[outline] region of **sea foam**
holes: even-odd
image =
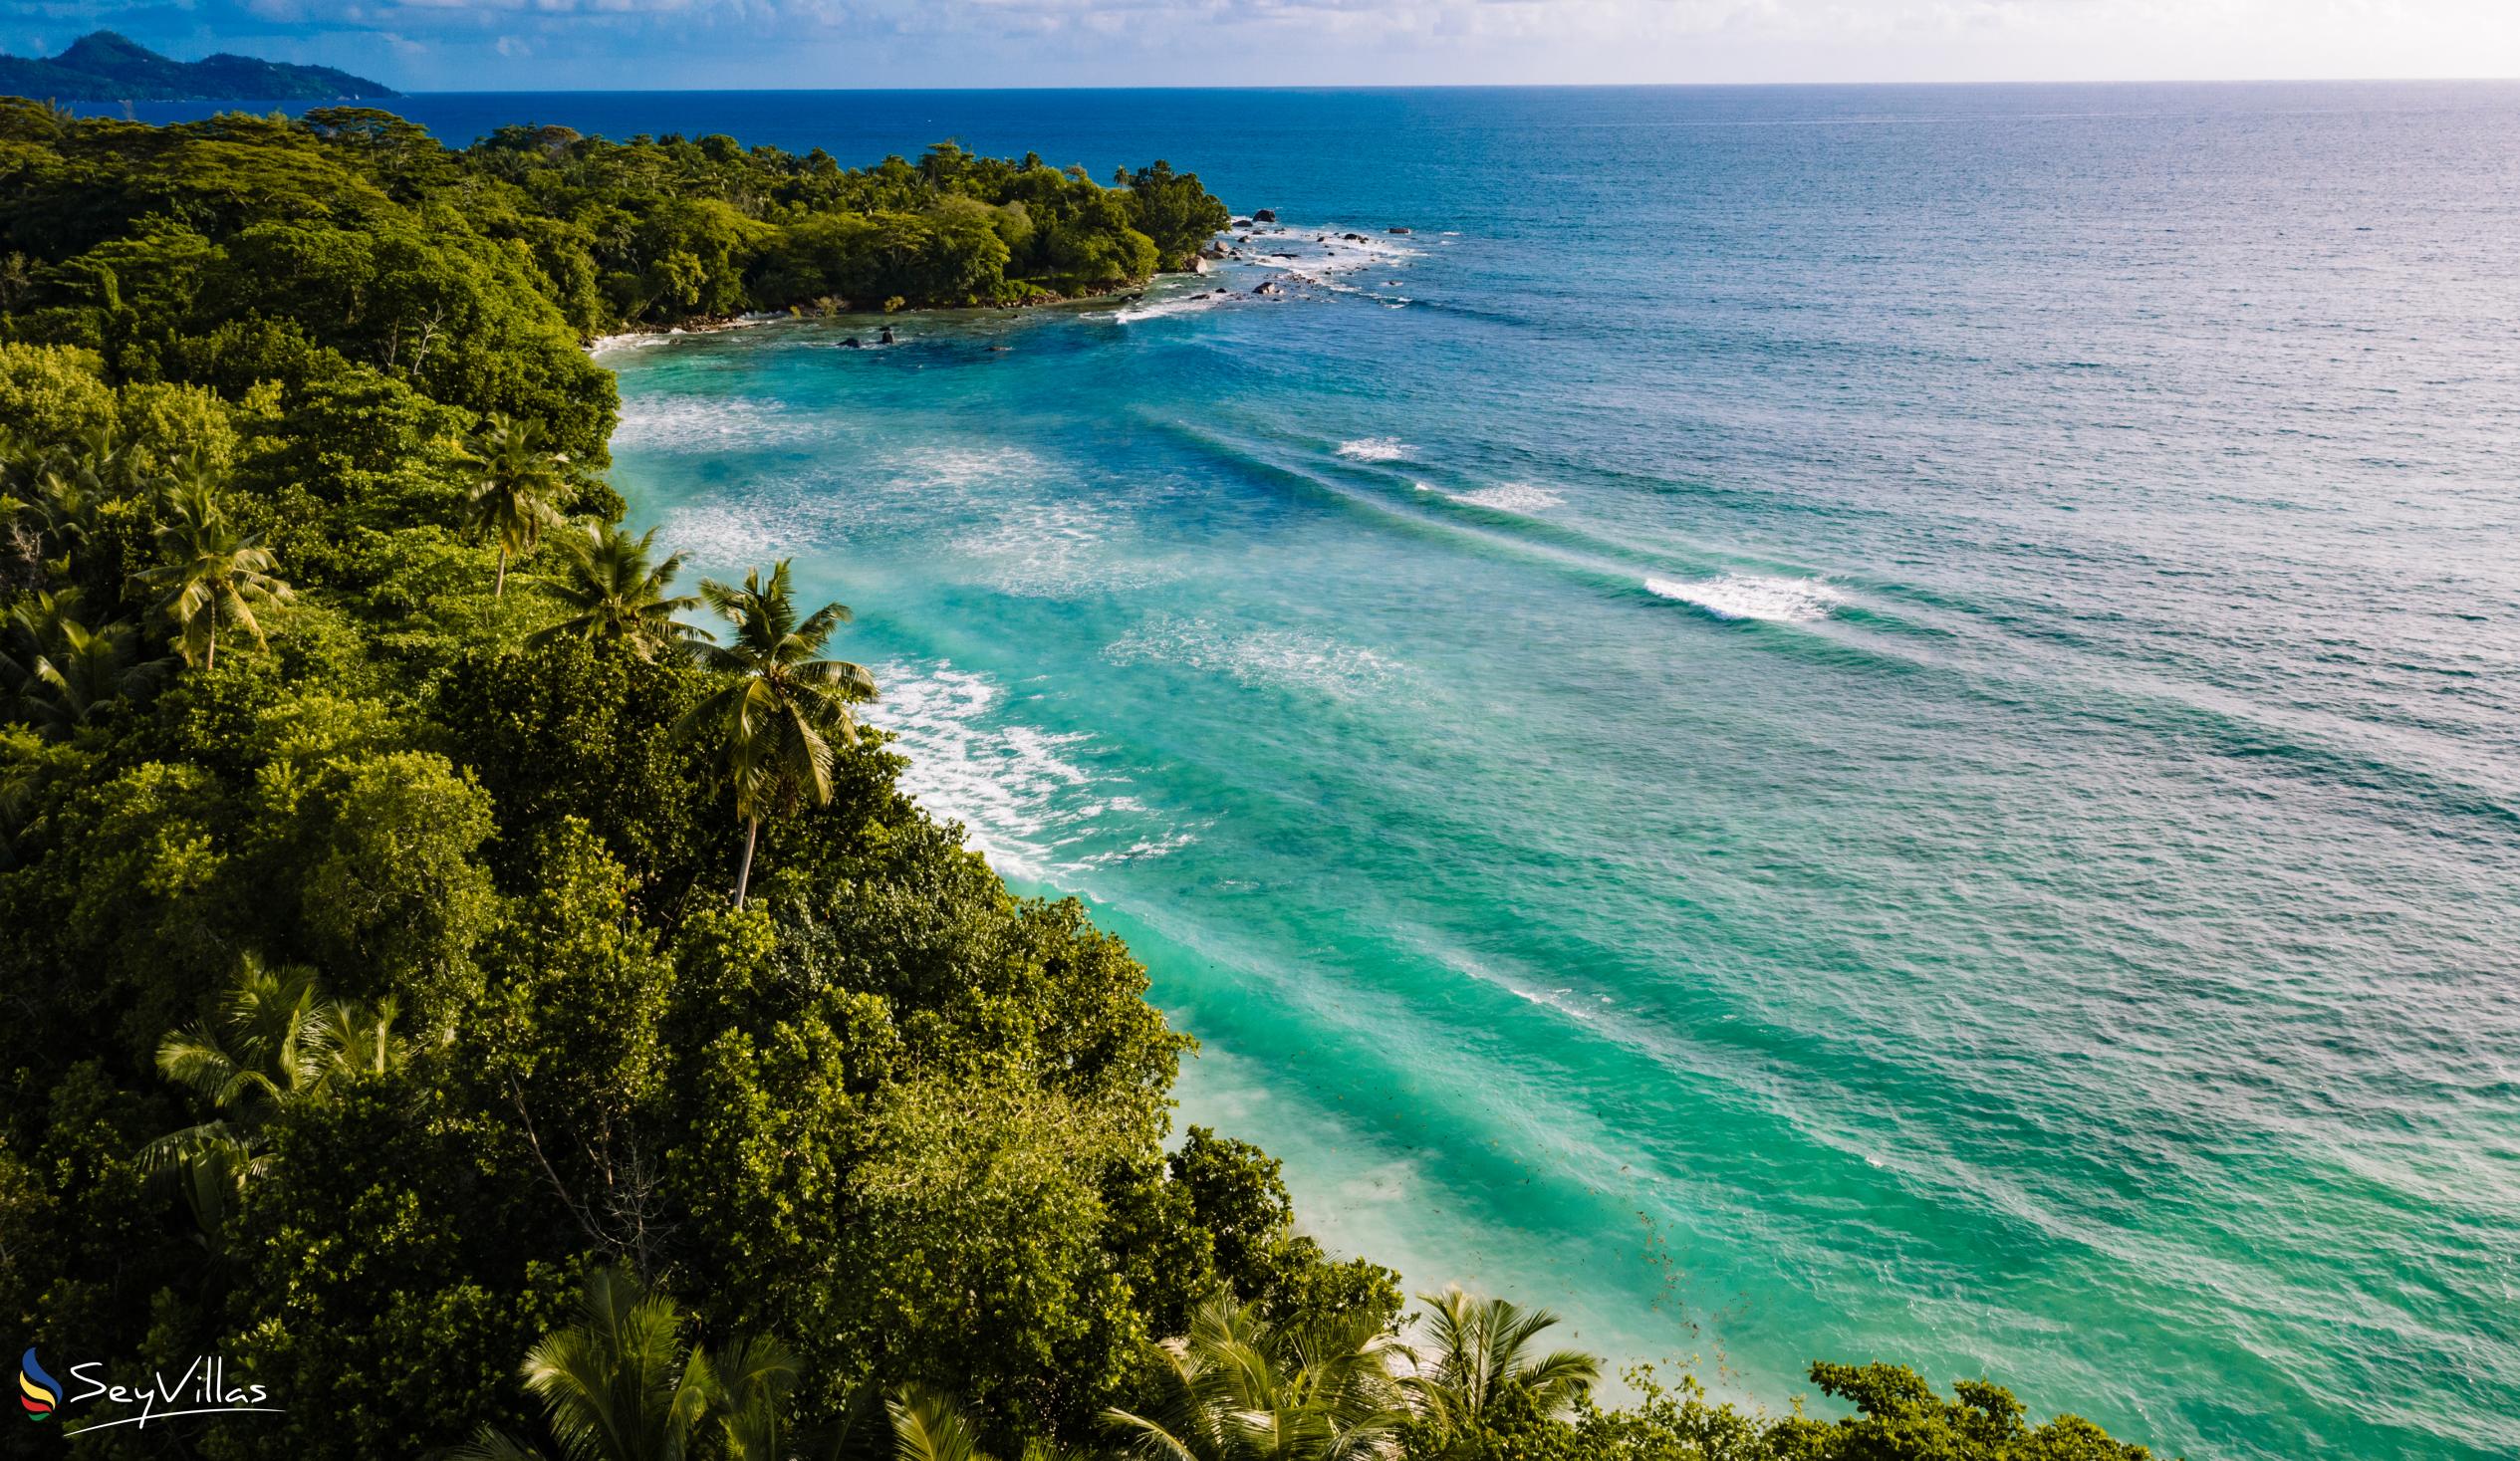
[[[1516,514],[1533,514],[1564,505],[1564,495],[1554,490],[1519,482],[1502,484],[1452,496],[1452,500],[1469,505]]]
[[[1646,578],[1643,586],[1655,596],[1686,603],[1718,617],[1731,620],[1752,619],[1785,622],[1811,621],[1826,617],[1845,596],[1821,581],[1749,576],[1728,575],[1711,581],[1684,582],[1657,578]]]
[[[1337,455],[1358,461],[1379,462],[1400,460],[1407,456],[1411,449],[1406,443],[1391,437],[1372,437],[1341,442],[1337,449]]]
[[[1092,765],[1092,736],[1057,732],[1009,719],[1005,688],[986,676],[939,662],[893,661],[873,666],[882,693],[868,719],[893,733],[908,761],[899,785],[922,804],[964,825],[969,842],[1008,874],[1047,880],[1093,867],[1163,856],[1196,841],[1195,832],[1168,824],[1129,793],[1125,779]]]
[[[789,445],[816,438],[821,429],[811,416],[787,411],[775,403],[753,398],[678,394],[634,398],[624,403],[611,445],[662,452],[715,453],[733,445],[755,448],[766,445]]]
[[[1071,501],[1008,506],[996,522],[955,539],[954,550],[980,564],[982,580],[1004,593],[1023,598],[1059,599],[1141,588],[1177,577],[1176,569],[1133,556],[1112,540],[1122,531],[1105,513]]]
[[[1106,648],[1106,657],[1116,664],[1172,664],[1221,673],[1248,687],[1313,692],[1344,700],[1386,693],[1408,680],[1406,669],[1372,649],[1301,630],[1276,628],[1232,629],[1207,619],[1156,613]]]
[[[1218,293],[1216,286],[1211,285],[1196,292],[1183,294],[1170,294],[1163,298],[1146,300],[1130,304],[1101,316],[1123,324],[1207,311],[1232,303],[1242,297],[1232,293]]]

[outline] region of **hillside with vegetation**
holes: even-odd
[[[622,326],[829,300],[987,303],[1109,285],[1184,257],[1223,215],[1193,177],[1154,163],[1107,188],[1078,172],[939,149],[862,171],[715,138],[607,142],[550,129],[506,131],[460,152],[371,111],[148,127],[0,100],[0,1314],[56,1365],[98,1359],[123,1376],[218,1353],[286,1412],[91,1432],[69,1447],[81,1456],[922,1457],[1367,1458],[2134,1461],[2144,1454],[2070,1416],[2035,1426],[2002,1388],[1970,1380],[1950,1400],[1895,1365],[1814,1366],[1841,1419],[1752,1414],[1644,1376],[1625,1409],[1596,1403],[1601,1361],[1550,1344],[1548,1316],[1450,1293],[1408,1304],[1390,1272],[1303,1237],[1274,1161],[1230,1135],[1171,1128],[1169,1089],[1190,1042],[1145,1001],[1145,971],[1075,902],[1023,899],[901,791],[878,682],[847,658],[847,609],[798,602],[781,564],[730,582],[687,582],[670,545],[629,533],[604,472],[617,399],[582,341]],[[0,1447],[61,1455],[60,1438],[21,1424]]]
[[[381,84],[329,67],[301,65],[220,53],[190,63],[172,60],[112,31],[97,31],[79,39],[54,58],[34,58],[0,55],[0,91],[64,102],[176,101],[200,100],[325,101],[391,99],[399,94]]]

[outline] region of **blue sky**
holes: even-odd
[[[40,55],[102,25],[184,59],[220,49],[340,66],[408,90],[611,88],[2031,80],[2520,75],[2520,0],[0,0],[0,51]]]

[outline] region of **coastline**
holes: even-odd
[[[972,316],[1097,303],[1117,297],[1133,298],[1153,288],[1168,276],[1201,277],[1209,271],[1203,267],[1178,270],[1158,270],[1147,277],[1072,293],[1038,290],[1019,300],[1004,303],[953,305],[907,305],[889,312],[881,308],[802,309],[752,311],[733,315],[699,316],[668,324],[645,326],[614,332],[587,340],[583,348],[591,358],[675,337],[726,333],[758,326],[792,321],[837,320],[857,316],[885,319],[926,314]]]

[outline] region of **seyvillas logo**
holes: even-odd
[[[69,1392],[43,1368],[32,1346],[22,1355],[20,1380],[21,1404],[31,1420],[44,1421],[67,1406],[97,1400],[116,1407],[137,1407],[137,1413],[65,1426],[64,1437],[125,1425],[142,1427],[178,1417],[239,1413],[279,1413],[283,1408],[265,1403],[269,1397],[264,1385],[229,1383],[223,1356],[198,1356],[179,1374],[153,1370],[146,1384],[116,1383],[106,1376],[104,1362],[90,1361],[70,1365],[66,1373],[76,1388]]]
[[[44,1369],[38,1359],[36,1349],[30,1345],[22,1355],[20,1383],[22,1406],[32,1421],[48,1420],[60,1403],[62,1392],[60,1385]]]

